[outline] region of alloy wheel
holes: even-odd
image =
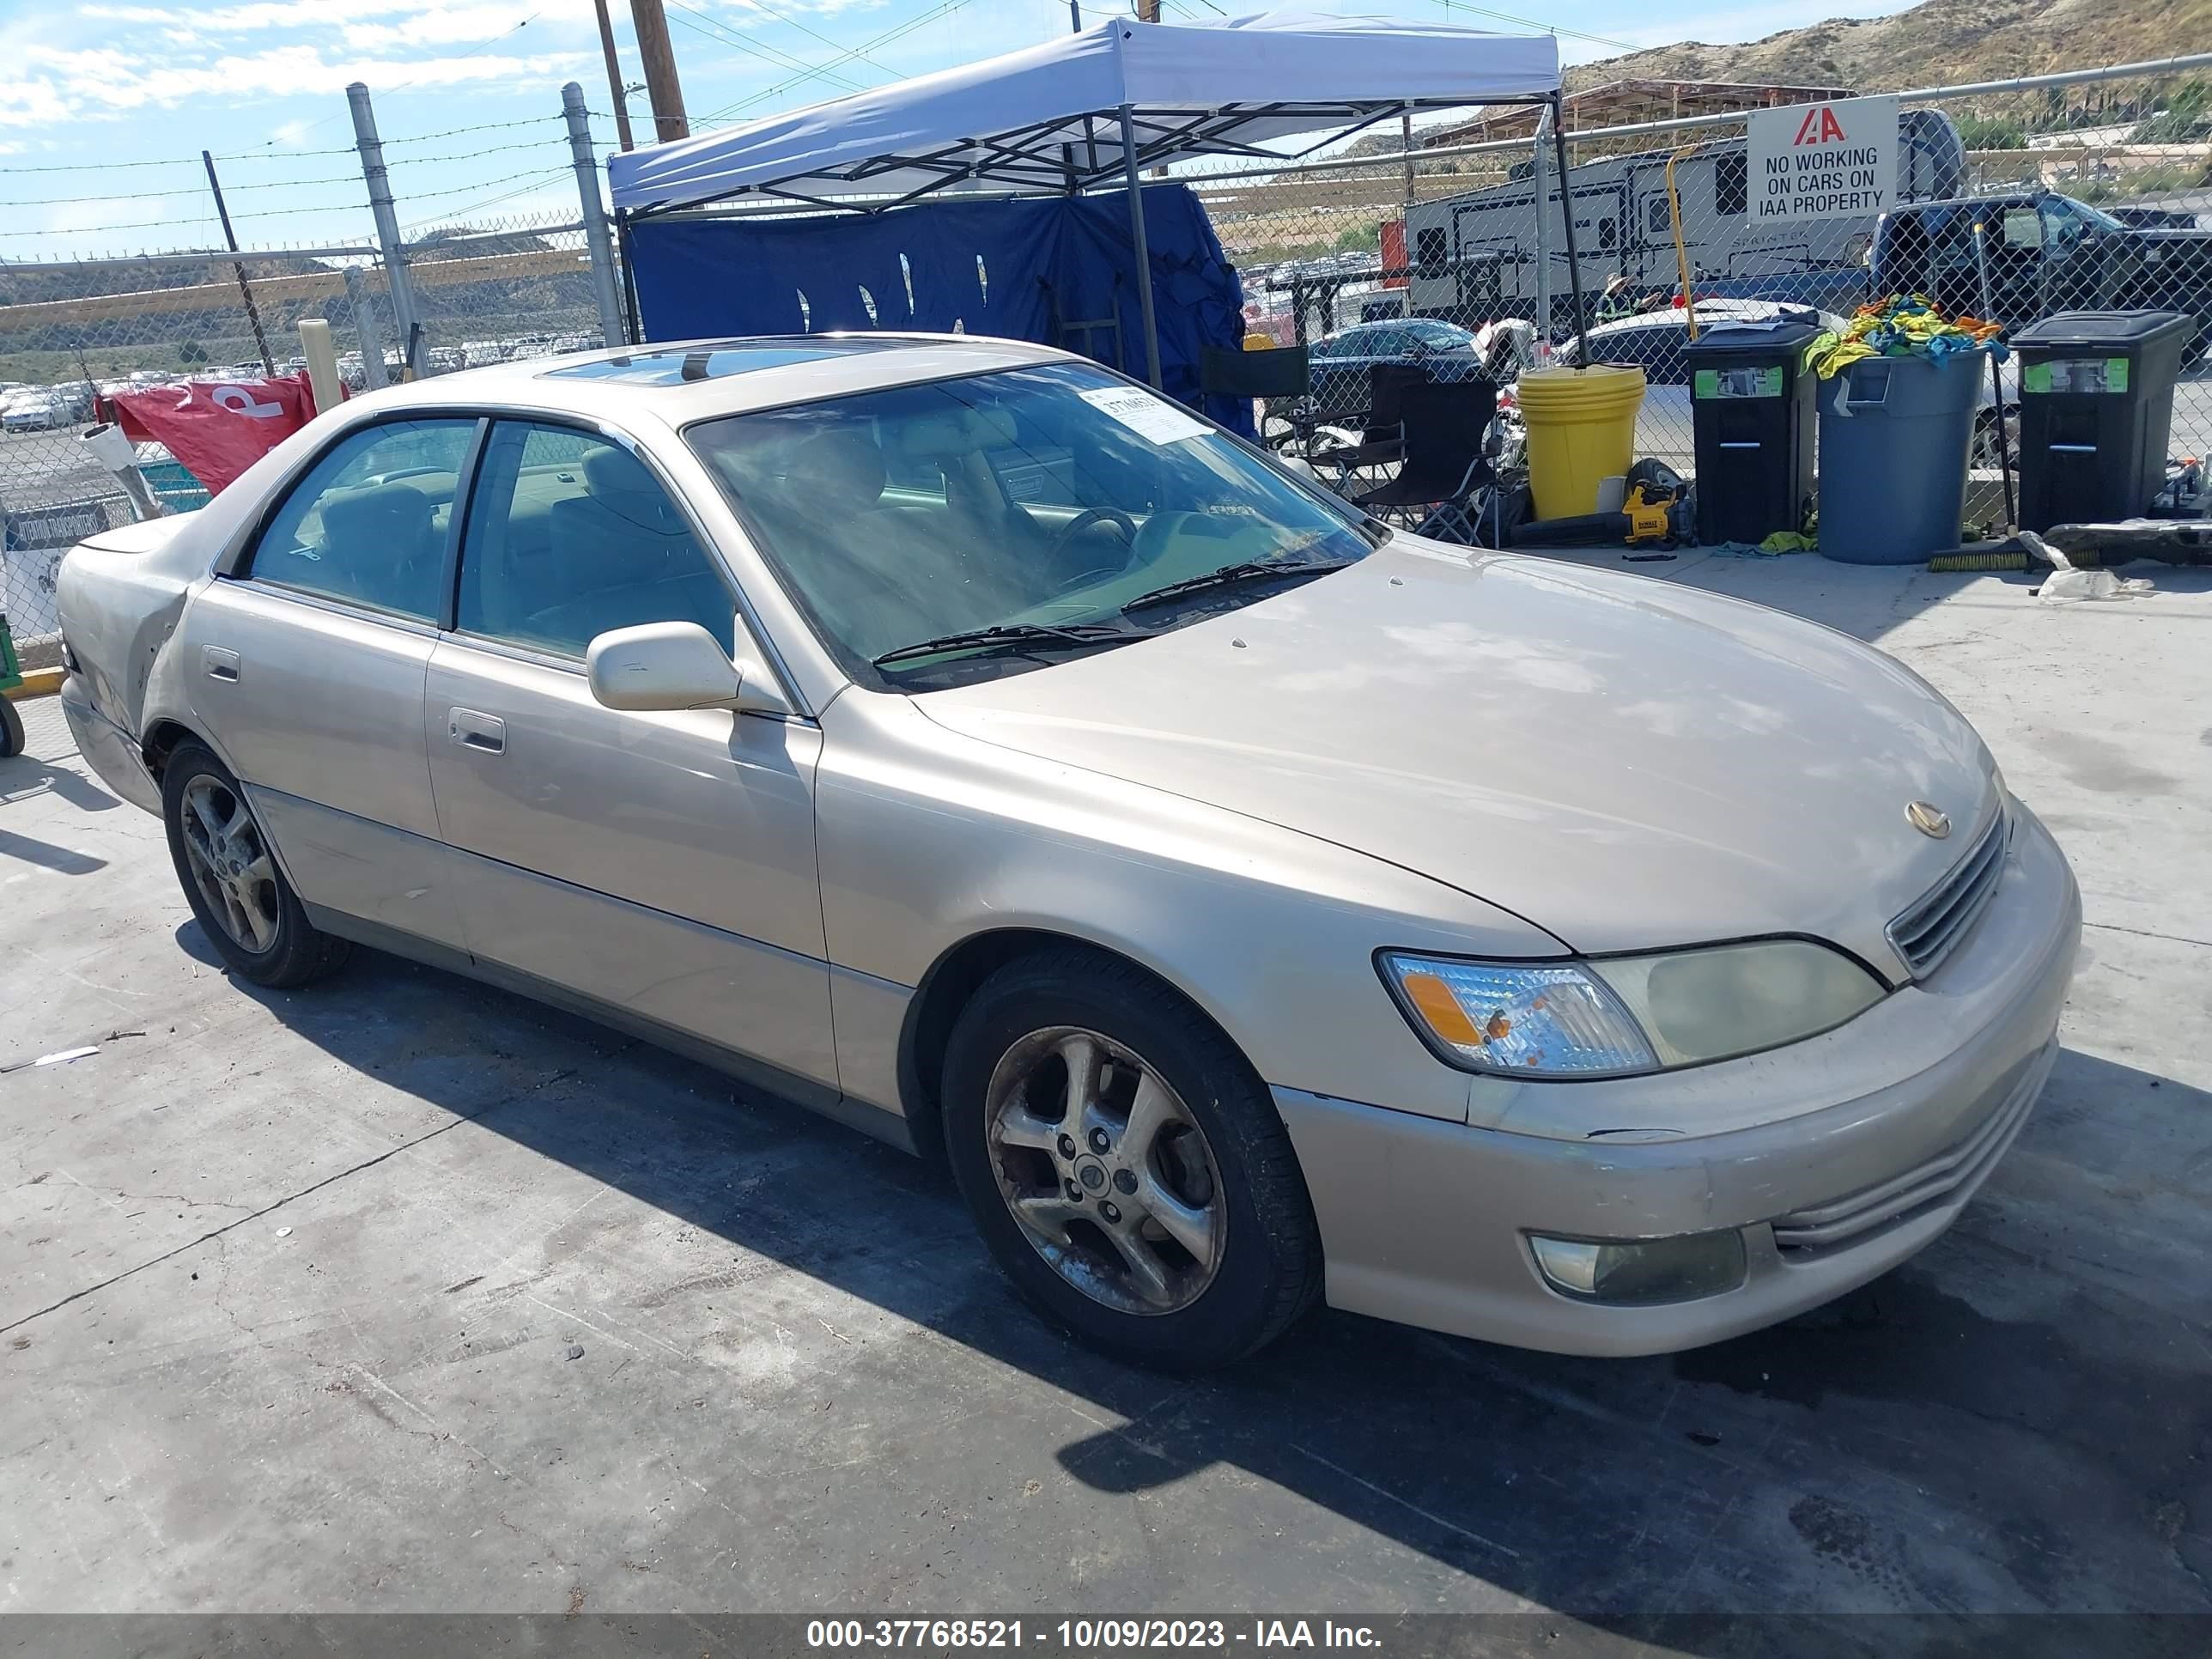
[[[1078,1027],[1054,1027],[1029,1033],[1009,1048],[995,1066],[985,1103],[988,1149],[1002,1199],[1031,1246],[1066,1282],[1110,1309],[1141,1316],[1173,1313],[1194,1303],[1214,1279],[1221,1261],[1227,1224],[1223,1184],[1206,1138],[1175,1090],[1134,1052],[1102,1033]]]
[[[188,865],[203,899],[232,941],[243,950],[257,954],[265,952],[276,944],[280,916],[275,866],[251,811],[237,791],[216,776],[204,775],[191,780],[184,791],[180,828]]]

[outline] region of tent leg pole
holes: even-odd
[[[1564,125],[1564,108],[1562,96],[1555,92],[1550,98],[1553,118],[1553,133],[1561,204],[1571,290],[1577,341],[1577,364],[1589,367],[1588,325],[1573,218],[1568,155]]]
[[[616,231],[623,283],[623,295],[626,314],[628,344],[643,343],[644,338],[635,276],[634,247],[627,211],[618,210],[616,216]]]
[[[1121,106],[1119,114],[1142,326],[1144,336],[1148,383],[1157,390],[1163,386],[1153,290],[1139,183],[1139,173],[1132,105]]]

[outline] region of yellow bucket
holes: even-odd
[[[1535,516],[1541,520],[1587,514],[1595,511],[1599,484],[1606,478],[1626,473],[1633,459],[1637,418],[1646,387],[1642,368],[1599,363],[1586,369],[1562,368],[1526,370],[1519,378],[1517,395],[1526,425],[1528,471]]]

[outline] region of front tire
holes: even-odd
[[[1310,1308],[1322,1287],[1322,1252],[1311,1206],[1288,1135],[1266,1089],[1228,1040],[1180,998],[1131,963],[1073,947],[1023,958],[994,973],[971,998],[951,1033],[942,1082],[948,1161],[988,1245],[1016,1287],[1054,1323],[1106,1353],[1157,1369],[1196,1371],[1230,1364],[1272,1342]]]
[[[300,986],[332,972],[347,958],[349,945],[311,926],[240,785],[218,759],[200,744],[186,742],[173,750],[162,771],[164,820],[177,876],[202,930],[232,970],[257,984],[278,988]]]

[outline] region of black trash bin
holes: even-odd
[[[2020,528],[2039,532],[2061,522],[2103,522],[2141,516],[2163,486],[2175,384],[2186,343],[2195,326],[2192,318],[2173,312],[2060,312],[2016,335],[2011,343],[2019,357],[2021,456]]]
[[[1685,349],[1692,398],[1696,473],[1697,533],[1700,543],[1758,543],[1776,532],[1801,530],[1814,496],[1816,423],[1814,376],[1805,365],[1805,347],[1823,331],[1816,321],[1784,320],[1770,325],[1723,322],[1705,327]]]

